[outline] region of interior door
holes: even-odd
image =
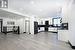
[[[26,33],[30,33],[30,21],[26,20],[25,23],[25,31]]]
[[[34,34],[37,34],[38,32],[38,22],[34,22]]]

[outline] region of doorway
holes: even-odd
[[[0,32],[2,32],[2,24],[3,20],[1,18],[0,20]]]
[[[25,22],[25,32],[29,34],[30,32],[30,22],[31,21],[27,20]]]

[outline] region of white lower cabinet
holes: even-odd
[[[48,30],[48,31],[57,32],[57,28],[53,27],[49,27]]]
[[[68,35],[68,30],[58,30],[58,40],[59,40],[63,41],[68,42],[68,37],[69,33]]]

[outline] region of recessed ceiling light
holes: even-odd
[[[30,4],[34,4],[34,1],[30,1]]]
[[[39,9],[40,12],[44,10],[40,9]]]

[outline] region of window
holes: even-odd
[[[8,6],[8,0],[0,0],[0,8],[7,8]]]
[[[53,25],[56,26],[61,26],[62,18],[53,18]]]

